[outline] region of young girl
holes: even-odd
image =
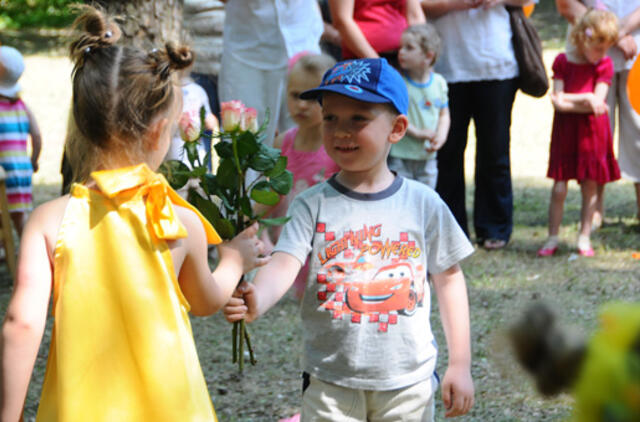
[[[567,194],[567,181],[574,178],[580,182],[582,197],[581,221],[577,245],[578,253],[583,256],[593,256],[594,252],[590,242],[590,235],[598,187],[620,178],[619,168],[613,154],[612,139],[607,106],[605,101],[613,73],[613,62],[605,54],[618,38],[618,20],[612,13],[601,10],[590,10],[572,29],[570,40],[576,47],[576,53],[572,55],[563,53],[557,56],[553,65],[554,88],[551,97],[555,111],[547,177],[554,179],[549,210],[549,238],[538,252],[538,256],[552,256],[558,249],[558,233],[562,218],[564,201]]]
[[[32,207],[32,196],[31,179],[32,173],[38,171],[38,159],[41,149],[41,134],[34,116],[26,105],[19,97],[20,87],[18,81],[24,70],[24,63],[23,58],[19,51],[9,46],[1,46],[0,51],[0,164],[6,173],[7,194],[11,219],[19,236],[21,235],[29,212]],[[31,136],[32,151],[30,157],[27,152],[27,139]]]
[[[76,178],[84,183],[72,185],[70,194],[38,206],[25,227],[20,250],[17,281],[3,325],[0,346],[0,421],[18,421],[44,328],[50,295],[53,289],[53,314],[55,318],[47,366],[37,417],[37,421],[212,421],[216,418],[196,352],[188,314],[210,315],[228,301],[242,273],[266,262],[258,257],[262,247],[255,235],[258,227],[252,226],[230,242],[219,245],[220,261],[214,273],[209,272],[206,243],[220,243],[220,237],[198,212],[171,190],[164,178],[154,173],[167,151],[181,103],[173,74],[193,61],[190,49],[172,47],[148,52],[115,44],[120,34],[118,27],[96,10],[86,5],[75,23],[83,29],[70,47],[74,67],[72,113],[75,130],[67,150]]]
[[[340,169],[327,154],[324,148],[321,134],[322,112],[320,104],[314,100],[305,100],[300,98],[300,94],[305,91],[316,87],[321,83],[323,74],[335,64],[335,60],[326,54],[307,54],[295,56],[290,64],[287,89],[287,106],[291,117],[297,126],[278,136],[274,141],[274,147],[282,149],[282,154],[288,158],[287,169],[293,173],[294,182],[291,192],[271,211],[270,216],[285,216],[290,201],[300,192],[318,183],[327,179]],[[304,290],[308,268],[305,264],[294,284],[296,296],[301,297]],[[272,240],[263,238],[267,243],[276,242],[281,230],[281,226],[277,226],[271,232]]]

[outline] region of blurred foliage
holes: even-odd
[[[78,0],[0,0],[0,30],[7,29],[36,28],[58,28],[67,26],[73,22],[73,14],[69,6]]]

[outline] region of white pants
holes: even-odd
[[[352,389],[324,382],[312,376],[309,385],[303,395],[303,402],[301,414],[301,422],[419,422],[432,422],[434,415],[434,394],[437,387],[437,381],[435,375],[425,381],[400,389],[388,391],[377,391]]]
[[[640,115],[635,112],[630,103],[627,94],[627,82],[629,71],[624,70],[615,73],[612,82],[608,95],[607,100],[610,110],[610,117],[612,132],[615,128],[615,110],[617,104],[618,128],[619,132],[618,151],[618,163],[624,177],[636,183],[640,183]]]

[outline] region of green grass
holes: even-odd
[[[631,182],[621,181],[607,186],[605,226],[592,236],[597,255],[591,259],[576,257],[573,247],[577,233],[580,204],[580,195],[576,184],[571,183],[561,235],[563,243],[557,256],[546,259],[535,258],[535,252],[546,236],[547,211],[551,182],[545,178],[552,113],[549,98],[535,99],[518,93],[513,113],[512,138],[512,158],[515,209],[513,238],[507,249],[495,252],[479,250],[462,264],[469,290],[473,348],[473,373],[476,389],[476,404],[469,415],[458,419],[462,421],[560,421],[568,419],[573,399],[567,395],[545,400],[535,392],[529,378],[514,364],[503,334],[505,329],[531,300],[544,299],[554,304],[562,321],[590,334],[596,326],[599,306],[611,300],[640,301],[640,261],[632,259],[632,253],[640,248],[640,227],[635,219],[635,201]],[[193,330],[207,383],[220,421],[273,421],[299,411],[301,381],[299,363],[301,333],[297,301],[287,296],[261,319],[250,326],[258,361],[257,367],[248,367],[242,377],[231,362],[231,327],[218,315],[206,318],[193,318]],[[44,146],[40,172],[34,178],[34,193],[38,202],[55,197],[60,189],[59,166],[70,94],[69,77],[71,66],[67,59],[39,54],[27,56],[27,69],[21,82],[25,88],[24,98],[34,111],[44,135]],[[26,405],[27,422],[35,416],[45,365],[51,326],[50,322],[39,354]],[[553,0],[542,0],[533,16],[557,26],[544,33],[545,45],[561,41],[565,34],[553,13]],[[3,265],[0,269],[0,313],[4,313],[12,285]],[[473,159],[475,147],[472,135],[467,153],[468,196],[471,207]],[[439,343],[445,345],[435,302],[431,320]],[[446,350],[443,346],[437,371],[442,375],[446,361]],[[548,46],[545,53],[545,61],[550,64],[558,50]],[[438,420],[442,420],[442,406],[438,400]]]

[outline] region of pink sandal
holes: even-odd
[[[558,248],[558,237],[554,235],[555,236],[549,236],[542,248],[537,251],[537,257],[546,257],[553,256],[557,252]]]

